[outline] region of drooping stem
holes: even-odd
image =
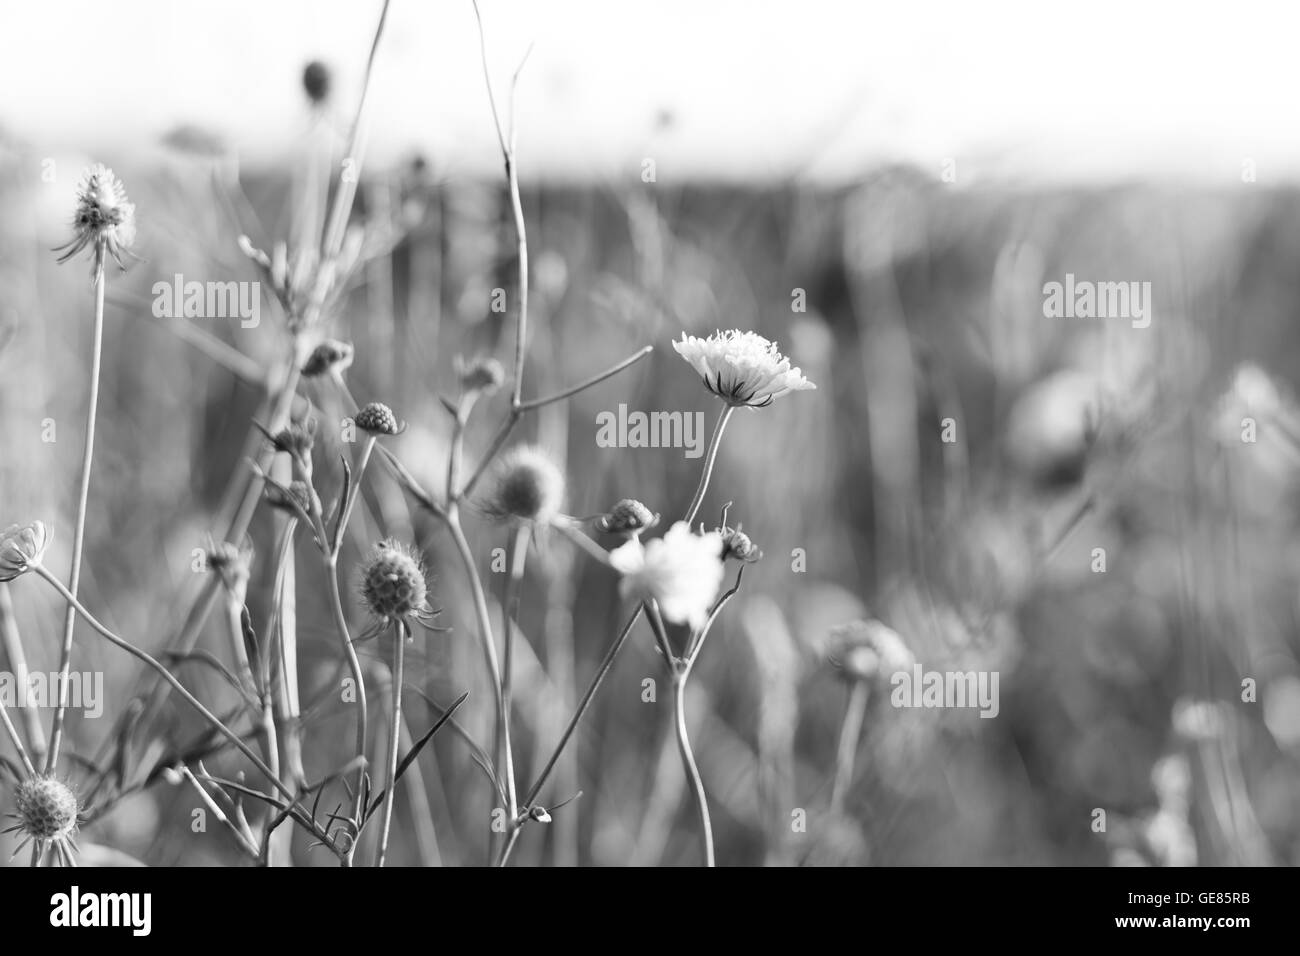
[[[381,868],[385,865],[394,805],[396,800],[396,780],[402,724],[402,692],[404,680],[404,661],[406,637],[405,624],[399,623],[394,626],[394,663],[391,693],[391,719],[387,766],[386,793],[383,822],[377,855],[376,866]]]
[[[105,275],[104,262],[107,252],[102,241],[96,253],[97,261],[94,280],[95,301],[87,419],[72,549],[72,559],[68,588],[74,599],[79,589],[89,491],[93,464],[102,357],[105,290]],[[63,729],[70,691],[69,676],[76,614],[70,604],[65,613],[60,659],[59,699],[53,720],[49,750],[46,755],[45,768],[46,773],[56,770],[63,734]]]
[[[859,680],[852,687],[846,707],[838,743],[835,774],[830,804],[831,813],[836,814],[842,812],[844,800],[853,775],[856,754],[869,694],[868,684]]]
[[[701,506],[709,484],[723,433],[736,406],[725,404],[718,418],[708,446],[699,485],[683,520],[689,525],[693,522]]]

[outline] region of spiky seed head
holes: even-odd
[[[13,525],[0,533],[0,583],[12,580],[39,563],[49,542],[50,534],[43,522],[37,520],[24,525]]]
[[[495,392],[505,381],[505,370],[502,364],[494,358],[486,357],[463,363],[458,361],[458,369],[462,390],[466,392],[478,392],[489,394]]]
[[[638,500],[627,498],[616,503],[609,513],[598,519],[597,526],[600,531],[610,533],[638,534],[653,527],[659,521],[659,516],[651,512],[649,508]]]
[[[52,776],[38,776],[26,779],[19,784],[16,791],[16,806],[19,831],[23,836],[40,841],[62,840],[68,838],[76,828],[79,809],[77,799],[69,787]]]
[[[357,426],[368,433],[376,435],[396,435],[402,430],[392,410],[385,404],[373,402],[363,407],[356,415],[354,421]]]
[[[129,254],[135,238],[135,207],[128,199],[124,186],[109,167],[96,163],[86,171],[79,187],[73,223],[74,237],[58,250],[60,263],[67,261],[89,247],[93,247],[94,259],[92,274],[103,266],[104,253],[112,255],[119,267],[125,269],[121,255]]]
[[[319,60],[313,60],[306,65],[303,71],[302,78],[303,88],[312,104],[320,105],[327,100],[331,91],[332,76],[329,67]]]
[[[519,446],[506,453],[498,467],[495,486],[485,506],[488,513],[500,519],[512,519],[547,524],[559,514],[565,492],[565,481],[561,470],[547,454],[535,446]]]
[[[393,539],[386,539],[373,547],[361,565],[360,581],[362,598],[368,610],[377,617],[384,620],[404,621],[428,612],[426,578],[418,553],[408,546]]]
[[[354,358],[354,348],[350,343],[334,339],[326,339],[315,347],[302,367],[301,373],[305,378],[317,377],[328,372],[343,371],[351,366]]]

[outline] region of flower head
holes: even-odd
[[[326,339],[315,347],[302,367],[301,374],[307,378],[316,377],[326,373],[342,372],[351,366],[354,358],[354,349],[350,343],[334,339]]]
[[[565,486],[564,476],[556,464],[544,451],[534,446],[517,446],[506,453],[497,469],[495,486],[485,504],[485,510],[496,518],[548,523],[558,515],[563,501]]]
[[[125,189],[110,169],[97,163],[85,173],[77,195],[77,204],[73,224],[75,233],[73,239],[55,251],[61,252],[58,261],[63,262],[75,256],[88,247],[93,245],[95,256],[93,270],[102,269],[104,252],[111,254],[120,268],[126,269],[122,259],[123,252],[129,255],[135,236],[135,206],[128,201]]]
[[[878,678],[889,679],[894,673],[912,666],[915,658],[899,634],[881,622],[875,619],[867,621],[854,621],[832,629],[829,657],[832,664],[841,670],[847,680],[866,681]]]
[[[480,358],[467,362],[457,357],[456,368],[464,392],[478,392],[489,395],[496,391],[505,380],[505,370],[500,361],[492,357]]]
[[[367,609],[383,623],[394,622],[408,623],[413,618],[420,618],[432,614],[427,601],[428,588],[424,568],[419,555],[415,550],[393,539],[385,539],[372,548],[360,567],[360,586],[362,598]]]
[[[673,343],[673,348],[697,370],[708,389],[732,406],[763,407],[789,392],[816,388],[779,351],[775,343],[753,332],[719,331],[703,339],[683,334],[682,341]]]
[[[10,581],[26,571],[32,566],[39,564],[48,543],[50,535],[45,525],[39,520],[23,525],[14,525],[0,532],[0,583]]]
[[[397,435],[403,430],[390,407],[382,403],[372,402],[363,407],[357,414],[354,420],[357,426],[368,433],[374,435]]]
[[[723,578],[722,539],[717,533],[695,534],[685,522],[676,522],[663,537],[643,544],[637,539],[631,540],[610,553],[611,565],[622,574],[620,593],[625,599],[656,600],[665,619],[672,622],[688,624],[698,630],[706,621]]]
[[[642,503],[634,499],[622,499],[606,514],[597,519],[596,525],[599,530],[606,533],[619,533],[635,536],[653,527],[658,523],[659,515],[653,513]]]
[[[16,812],[10,816],[18,821],[2,832],[6,833],[17,832],[21,840],[18,850],[34,840],[38,855],[43,853],[48,843],[62,850],[74,845],[71,840],[76,830],[80,808],[75,795],[67,785],[51,776],[35,776],[23,780],[16,789]]]
[[[310,101],[317,106],[328,100],[331,88],[331,74],[329,68],[322,61],[314,60],[306,65],[303,71],[302,78],[303,87]]]

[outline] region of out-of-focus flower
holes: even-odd
[[[315,347],[302,367],[301,374],[305,377],[316,377],[326,373],[342,372],[352,365],[354,358],[354,347],[349,343],[334,339],[325,339]]]
[[[104,252],[110,254],[121,269],[126,269],[121,255],[129,255],[135,236],[135,207],[128,200],[125,188],[108,167],[98,163],[87,170],[78,191],[73,239],[55,251],[62,253],[57,260],[62,264],[88,247],[93,247],[95,256],[92,272],[102,268]]]
[[[24,525],[13,525],[0,533],[0,583],[11,581],[26,571],[32,566],[39,564],[48,543],[50,535],[44,523],[38,520]]]
[[[470,361],[465,361],[458,357],[456,361],[456,370],[460,380],[462,390],[467,393],[476,392],[489,395],[495,392],[505,380],[505,370],[500,361],[490,357],[480,358]]]
[[[1225,714],[1221,705],[1213,701],[1181,698],[1174,703],[1172,718],[1174,730],[1186,740],[1196,742],[1214,740],[1221,736],[1226,728]]]
[[[500,519],[512,519],[547,524],[558,515],[563,501],[565,486],[564,476],[550,456],[536,446],[517,446],[505,454],[497,469],[494,487],[484,504],[487,514]]]
[[[888,680],[893,674],[911,667],[916,659],[899,634],[878,620],[854,621],[833,629],[828,656],[832,664],[841,670],[848,679],[856,681],[867,681],[879,678]]]
[[[316,105],[321,105],[328,99],[331,89],[331,74],[329,68],[322,61],[314,60],[306,65],[303,71],[302,80],[304,90],[311,102]]]
[[[1010,413],[1004,439],[1008,455],[1024,474],[1033,481],[1049,485],[1070,483],[1082,476],[1088,454],[1101,426],[1102,398],[1099,384],[1095,377],[1073,369],[1062,369],[1032,385],[1019,396]]]
[[[232,600],[242,605],[246,599],[247,589],[250,576],[253,552],[251,547],[240,547],[228,542],[221,542],[207,552],[207,560],[209,567],[217,573]]]
[[[624,599],[655,600],[666,620],[699,629],[705,623],[723,578],[722,539],[717,533],[695,534],[685,522],[676,522],[664,536],[643,545],[638,538],[631,540],[610,553],[611,565],[623,575],[619,590]]]
[[[609,513],[599,517],[596,522],[597,529],[602,532],[627,534],[635,536],[655,526],[660,516],[651,512],[649,508],[639,501],[630,498],[619,500]]]
[[[816,388],[779,351],[776,344],[753,332],[719,331],[703,339],[683,333],[682,341],[673,343],[674,349],[696,369],[709,390],[732,406],[763,407],[789,392]]]

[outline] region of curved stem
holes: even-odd
[[[699,485],[683,520],[689,525],[693,522],[704,499],[711,477],[723,433],[730,418],[735,409],[731,404],[725,404],[717,420],[706,454],[704,466]]]
[[[93,463],[102,356],[105,289],[104,249],[102,243],[97,252],[97,264],[94,281],[95,301],[87,424],[84,442],[68,589],[75,600],[79,588],[89,490]],[[45,768],[47,773],[56,769],[62,741],[64,724],[69,696],[69,677],[76,613],[70,604],[65,612],[60,659],[59,699],[53,720],[49,750],[46,755]]]
[[[404,677],[404,651],[406,640],[405,625],[398,623],[395,627],[394,669],[391,693],[391,717],[384,816],[375,866],[382,868],[385,862],[396,795],[396,780],[402,723],[402,711],[401,702]]]
[[[358,709],[356,724],[355,746],[360,763],[357,773],[356,791],[354,795],[354,818],[359,821],[364,806],[365,754],[368,737],[367,701],[363,672],[349,632],[338,583],[337,562],[327,556],[325,561],[330,603],[336,629],[356,691],[356,705]],[[349,855],[355,850],[355,834],[354,843],[349,849]]]
[[[704,785],[695,760],[689,739],[685,713],[686,671],[674,675],[673,687],[674,721],[679,751],[681,755],[684,767],[691,782],[700,818],[706,866],[715,867],[714,849],[710,815]]]
[[[24,768],[31,777],[37,776],[37,772],[17,731],[8,714],[8,710],[0,698],[0,723],[5,729],[11,739],[14,747],[20,758]]]
[[[79,603],[77,599],[61,581],[40,564],[30,566],[37,574],[50,583],[63,598],[96,632],[152,669],[214,728],[220,733],[271,782],[280,793],[292,803],[297,803],[296,795],[286,787],[263,761],[243,740],[185,688],[163,665],[150,655],[121,638],[104,626]]]

